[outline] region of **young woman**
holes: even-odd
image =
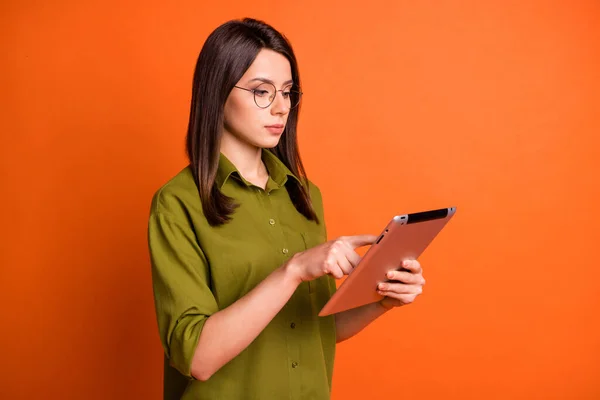
[[[415,261],[405,263],[408,271],[390,273],[388,278],[399,283],[388,283],[381,287],[382,301],[321,319],[316,315],[336,290],[335,280],[350,272],[360,259],[354,248],[374,243],[374,235],[347,236],[327,241],[321,194],[318,188],[307,179],[298,153],[297,138],[298,107],[302,94],[296,58],[288,41],[268,24],[252,19],[228,21],[216,29],[208,38],[201,51],[195,70],[187,143],[189,165],[158,190],[153,198],[149,222],[149,241],[156,312],[160,336],[165,352],[165,399],[329,399],[336,342],[348,339],[389,309],[412,302],[424,284],[420,264]]]

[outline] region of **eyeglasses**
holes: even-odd
[[[276,96],[277,92],[281,92],[285,103],[288,109],[292,109],[298,105],[302,96],[302,92],[296,90],[292,90],[292,84],[278,91],[273,84],[264,82],[254,89],[249,89],[237,86],[233,87],[253,93],[256,105],[260,108],[267,108],[272,104]]]

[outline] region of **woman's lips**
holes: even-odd
[[[266,129],[270,132],[274,134],[280,134],[282,133],[284,129],[284,125],[278,124],[277,125],[273,125],[265,126]]]

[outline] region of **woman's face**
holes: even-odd
[[[259,148],[272,148],[277,145],[284,130],[289,113],[288,103],[283,99],[282,92],[277,92],[272,104],[265,108],[260,108],[255,102],[253,93],[239,88],[233,88],[228,97],[224,109],[224,136],[232,136],[227,138],[237,140]],[[265,88],[264,82],[271,82],[277,90],[289,88],[292,81],[290,62],[282,55],[269,49],[261,49],[254,61],[242,77],[235,85],[247,89],[261,89]],[[265,102],[265,96],[261,99],[257,96],[257,100]]]

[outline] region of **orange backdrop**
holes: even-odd
[[[0,30],[2,39],[0,147],[2,208],[0,291],[0,399],[161,399],[162,359],[154,315],[145,233],[149,204],[153,192],[185,164],[184,145],[194,64],[205,38],[216,26],[231,18],[252,16],[266,20],[290,37],[299,58],[305,94],[300,125],[302,154],[310,176],[322,189],[330,238],[343,234],[378,233],[393,214],[457,205],[457,214],[421,259],[428,284],[416,303],[386,315],[355,338],[338,346],[332,399],[600,399],[600,266],[598,252],[600,141],[600,4],[596,1],[450,1],[288,2],[256,2],[144,1],[2,1]]]

